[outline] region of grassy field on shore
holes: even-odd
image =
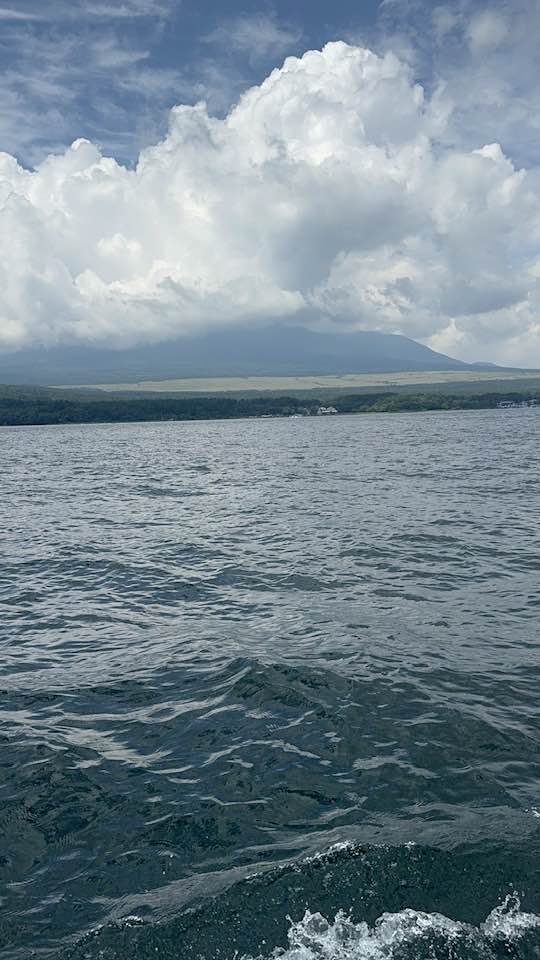
[[[199,378],[107,384],[82,384],[77,387],[69,386],[54,388],[75,391],[80,389],[119,394],[135,394],[177,396],[216,395],[223,394],[231,396],[280,395],[307,397],[311,395],[323,396],[355,393],[388,392],[418,392],[418,387],[429,387],[430,392],[444,392],[455,393],[485,391],[503,392],[514,387],[526,390],[534,390],[540,388],[540,370],[467,370],[463,371],[437,371],[355,374],[339,376],[212,378]]]

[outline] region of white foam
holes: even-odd
[[[516,941],[535,928],[540,928],[540,916],[521,912],[519,899],[514,895],[492,911],[480,927],[458,922],[436,913],[425,913],[407,909],[394,914],[386,913],[370,928],[366,922],[355,924],[340,911],[332,924],[319,913],[307,912],[300,922],[292,923],[288,935],[289,944],[287,949],[274,951],[272,957],[282,960],[391,960],[397,948],[442,940],[448,947],[453,944],[480,948],[501,940],[505,942]]]
[[[116,921],[116,926],[133,926],[142,925],[146,922],[143,918],[137,915],[133,914],[121,918]]]
[[[521,912],[519,897],[515,894],[506,898],[503,904],[497,907],[491,912],[481,928],[485,935],[490,939],[509,941],[516,940],[532,929],[540,928],[540,917],[534,914]]]
[[[338,852],[353,849],[355,846],[355,842],[346,840],[344,841],[339,841],[335,843],[323,850],[307,856],[303,857],[300,863],[302,865],[311,863],[326,859],[328,857]]]

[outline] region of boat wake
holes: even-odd
[[[332,924],[319,913],[307,912],[301,922],[291,923],[288,948],[275,950],[269,956],[283,960],[493,960],[504,957],[516,960],[527,960],[540,957],[540,916],[521,911],[519,898],[514,894],[493,910],[479,927],[455,921],[436,913],[427,913],[406,909],[397,913],[384,913],[372,928],[366,922],[355,923],[340,912]]]

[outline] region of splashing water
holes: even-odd
[[[425,960],[490,960],[501,955],[497,946],[509,947],[522,940],[534,950],[534,954],[503,951],[505,956],[540,956],[531,941],[533,936],[539,947],[540,917],[534,914],[521,912],[519,897],[515,894],[506,898],[503,904],[495,908],[479,927],[455,921],[436,913],[427,913],[407,909],[394,914],[384,913],[371,929],[366,922],[356,924],[340,911],[332,924],[319,913],[307,912],[301,921],[291,924],[288,936],[289,944],[288,949],[274,951],[272,957],[284,960]]]
[[[531,913],[521,912],[520,908],[521,904],[518,896],[515,894],[506,898],[503,904],[493,910],[482,926],[483,933],[490,939],[510,942],[519,938],[524,934],[534,930],[540,931],[540,917]]]

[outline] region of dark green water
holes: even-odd
[[[229,960],[285,953],[287,960],[529,960],[540,957],[540,655],[540,410],[311,419],[5,429],[1,431],[2,513],[0,684],[0,960],[52,957],[62,960]]]

